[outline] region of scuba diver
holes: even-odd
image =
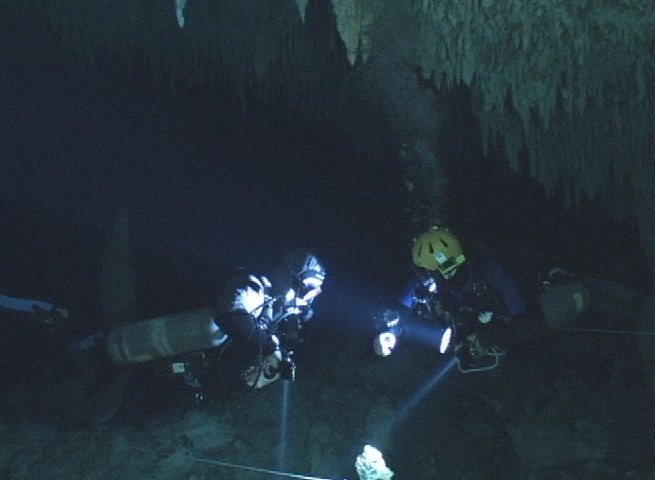
[[[217,304],[214,311],[214,322],[226,336],[228,340],[221,354],[234,350],[240,361],[234,362],[237,374],[249,387],[260,388],[281,378],[289,381],[295,377],[294,351],[301,347],[303,326],[313,317],[312,303],[320,293],[325,277],[325,268],[314,254],[304,251],[297,251],[284,256],[281,265],[271,275],[272,284],[266,276],[258,277],[241,270],[230,282],[230,287]]]
[[[489,370],[498,366],[507,346],[517,342],[531,341],[543,337],[548,330],[559,328],[585,311],[589,305],[590,293],[583,284],[563,270],[552,269],[541,293],[530,296],[493,256],[477,250],[465,254],[459,240],[449,229],[442,226],[433,226],[413,241],[412,254],[414,277],[400,301],[399,309],[386,309],[376,320],[377,335],[374,340],[374,352],[381,357],[392,353],[401,334],[438,346],[440,353],[453,351],[460,371],[465,373]]]
[[[321,292],[326,270],[316,255],[309,251],[299,250],[286,255],[270,277],[254,274],[241,269],[228,281],[224,293],[213,308],[205,308],[190,312],[168,315],[123,326],[110,332],[105,339],[106,350],[114,363],[123,366],[150,362],[160,376],[179,378],[196,392],[196,399],[202,400],[204,386],[219,384],[230,389],[241,387],[259,389],[279,379],[293,380],[295,376],[295,352],[301,347],[305,324],[313,316],[312,303]]]

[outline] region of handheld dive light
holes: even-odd
[[[293,356],[293,352],[283,352],[283,357],[279,364],[278,369],[280,376],[281,380],[295,380],[296,365]]]

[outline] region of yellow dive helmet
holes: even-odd
[[[466,259],[459,241],[448,229],[443,227],[433,226],[427,231],[415,239],[412,249],[412,257],[414,265],[432,271],[438,271],[446,278],[451,278],[454,274],[458,266],[464,263]]]

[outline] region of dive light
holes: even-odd
[[[293,352],[284,352],[281,360],[279,364],[278,369],[280,376],[281,380],[295,380],[296,365],[293,356]]]

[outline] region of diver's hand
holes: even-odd
[[[247,369],[243,376],[243,379],[247,385],[253,388],[258,389],[276,381],[280,378],[279,367],[282,357],[280,350],[278,348],[274,353],[262,358],[260,363]]]
[[[304,300],[300,298],[296,298],[286,303],[286,313],[290,315],[296,315],[300,317],[304,321],[310,320],[313,316],[313,310],[310,304]]]
[[[262,368],[264,376],[268,378],[273,378],[278,372],[280,363],[282,358],[280,350],[278,348],[274,353],[267,356],[262,359]]]
[[[494,317],[494,313],[491,311],[483,311],[478,314],[478,321],[483,324],[487,324],[491,322]]]
[[[68,311],[62,308],[55,307],[53,306],[49,311],[38,306],[34,306],[34,313],[40,324],[52,329],[61,327],[65,324],[69,317]]]
[[[389,332],[383,332],[376,336],[373,344],[374,352],[379,356],[386,357],[390,355],[393,351],[395,347],[397,342],[397,338],[393,333]]]
[[[491,311],[483,311],[478,314],[478,321],[483,324],[488,324],[492,322],[496,325],[499,324],[505,324],[509,323],[513,318],[509,315],[498,314],[498,313]]]

